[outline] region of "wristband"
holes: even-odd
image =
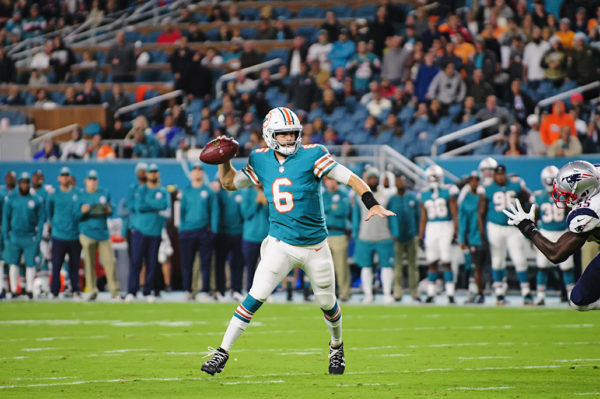
[[[361,197],[363,203],[367,209],[371,209],[374,206],[379,205],[378,201],[375,198],[372,192],[370,191],[366,191]]]
[[[522,221],[517,225],[517,226],[523,235],[530,240],[531,240],[537,231],[536,227],[533,221],[529,220],[530,219],[526,219]]]

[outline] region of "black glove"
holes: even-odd
[[[523,219],[517,226],[523,235],[530,240],[531,240],[537,231],[536,226],[534,222],[528,219]]]
[[[420,237],[419,242],[419,246],[424,252],[425,250],[425,248],[424,239],[421,239]]]

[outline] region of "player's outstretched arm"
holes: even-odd
[[[352,174],[349,179],[347,185],[351,187],[360,197],[367,208],[369,212],[365,219],[367,221],[374,216],[378,216],[382,218],[390,216],[396,216],[396,214],[386,209],[380,204],[378,204],[373,195],[368,185],[360,178],[354,174]]]
[[[218,166],[218,175],[220,182],[224,189],[229,191],[233,191],[238,190],[234,183],[234,179],[236,174],[236,171],[232,164],[230,160]]]

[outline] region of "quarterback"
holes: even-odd
[[[329,374],[343,374],[345,367],[341,322],[341,311],[335,295],[334,267],[328,243],[320,184],[322,178],[326,176],[351,187],[359,196],[369,211],[365,221],[374,216],[384,217],[396,215],[379,204],[365,182],[345,167],[337,163],[322,145],[301,145],[303,127],[295,113],[283,106],[270,110],[263,122],[263,137],[268,147],[254,150],[250,155],[247,166],[238,172],[233,168],[230,161],[219,165],[219,180],[226,190],[236,190],[262,183],[269,206],[270,223],[268,236],[261,245],[261,260],[257,267],[252,285],[247,296],[235,311],[223,338],[221,345],[200,370],[212,375],[222,371],[228,359],[231,347],[249,324],[253,316],[284,277],[295,267],[302,267],[310,280],[316,302],[322,310],[331,335],[329,347]]]
[[[518,199],[503,212],[509,217],[508,223],[518,227],[522,234],[532,242],[552,263],[557,264],[564,262],[579,249],[583,246],[586,240],[600,240],[600,176],[599,165],[594,165],[585,161],[574,161],[566,164],[558,172],[554,180],[552,196],[557,207],[562,208],[572,208],[567,217],[568,231],[563,234],[554,242],[539,232],[535,224],[535,205],[529,212],[525,212]],[[570,296],[570,302],[579,311],[600,309],[600,255],[597,255],[589,264],[572,290]]]

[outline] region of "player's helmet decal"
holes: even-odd
[[[303,127],[300,123],[298,116],[292,111],[285,107],[278,107],[269,111],[263,122],[263,137],[267,146],[283,155],[292,155],[300,148],[302,140],[302,133]],[[281,143],[276,139],[277,134],[287,133],[292,132],[296,134],[296,138],[293,142],[285,143]]]
[[[574,161],[563,166],[554,180],[552,197],[558,208],[572,207],[596,194],[600,191],[600,186],[599,175],[594,165],[585,161]]]

